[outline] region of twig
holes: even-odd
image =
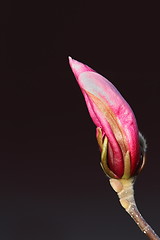
[[[120,202],[122,206],[128,213],[133,219],[144,234],[151,240],[160,240],[160,239],[158,236],[151,227],[145,220],[140,213],[136,205],[134,197],[134,191],[133,187],[134,183],[134,178],[126,179],[115,179],[111,178],[110,181],[110,183],[115,192],[117,192],[118,196],[119,196]]]

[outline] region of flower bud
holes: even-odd
[[[69,62],[72,70],[75,76],[83,94],[91,117],[97,128],[96,134],[98,142],[101,152],[101,165],[104,171],[109,177],[116,178],[129,178],[135,175],[140,167],[140,151],[141,153],[138,129],[135,117],[133,112],[131,108],[112,83],[89,67],[69,57]],[[141,135],[141,142],[143,142],[141,145],[145,145],[143,137]]]

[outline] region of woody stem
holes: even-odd
[[[134,197],[134,191],[133,187],[134,183],[134,178],[126,179],[112,179],[111,177],[110,182],[110,183],[113,189],[117,192],[120,202],[122,206],[128,213],[130,215],[141,230],[150,240],[160,240],[160,239],[158,236],[151,227],[145,220],[140,213],[136,205]]]

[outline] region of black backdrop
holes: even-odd
[[[130,2],[128,6],[105,1],[105,3],[80,1],[69,2],[39,1],[7,1],[1,2],[0,12],[1,32],[0,47],[1,51],[0,60],[0,238],[4,240],[42,240],[70,240],[74,239],[78,240],[133,239],[145,239],[145,237],[129,217],[119,205],[116,195],[111,189],[108,182],[99,165],[100,157],[95,137],[95,127],[89,116],[81,93],[68,64],[68,55],[85,63],[109,79],[119,90],[134,110],[140,129],[148,140],[148,160],[144,170],[137,180],[135,188],[137,204],[143,215],[160,234],[159,225],[160,220],[159,211],[160,194],[159,190],[160,154],[159,150],[160,120],[159,111],[160,107],[159,94],[160,88],[159,84],[160,80],[158,38],[158,15],[156,6],[136,6]]]

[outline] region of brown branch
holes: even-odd
[[[160,239],[158,236],[151,227],[145,220],[140,213],[136,205],[134,197],[134,191],[133,187],[134,183],[134,178],[130,179],[110,179],[110,183],[112,187],[117,193],[119,197],[121,205],[128,213],[133,219],[144,234],[151,240],[160,240]]]

